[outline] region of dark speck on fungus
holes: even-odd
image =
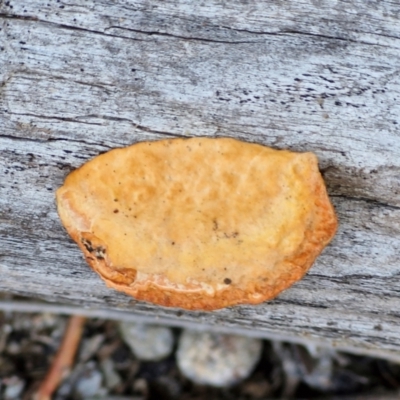
[[[105,254],[106,252],[105,248],[101,246],[95,247],[94,247],[90,241],[82,237],[81,242],[89,253],[94,253],[94,256],[98,259],[104,259]],[[89,257],[87,258],[91,259],[93,258]]]
[[[94,251],[94,247],[93,249],[91,242],[83,238],[82,237],[81,241],[84,246],[89,253],[90,251],[90,253]]]
[[[103,260],[106,252],[105,248],[101,247],[103,246],[98,246],[95,250],[95,254],[94,254],[97,259],[102,260]]]
[[[232,280],[229,278],[225,278],[224,281],[225,284],[228,285],[232,283]]]

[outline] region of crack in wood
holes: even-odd
[[[376,207],[380,207],[389,209],[394,210],[400,210],[400,206],[397,206],[382,202],[371,198],[363,197],[356,197],[339,194],[330,194],[331,199],[332,198],[339,198],[352,201],[364,202],[365,203],[370,204]]]
[[[103,125],[99,123],[88,122],[77,119],[67,117],[51,116],[40,115],[29,113],[17,113],[9,111],[8,110],[8,114],[11,115],[27,116],[36,118],[41,119],[56,120],[66,122],[71,122],[84,124],[89,125],[95,125],[99,126]]]
[[[240,41],[231,41],[214,39],[210,39],[204,38],[178,35],[166,32],[154,31],[148,31],[129,28],[116,26],[111,26],[105,29],[105,31],[112,29],[115,29],[128,31],[142,34],[152,36],[161,36],[175,38],[181,40],[191,40],[195,41],[215,43],[232,44],[241,44],[246,43],[251,44],[258,43],[255,41],[244,40]]]
[[[105,147],[109,149],[113,149],[114,147],[109,146],[102,143],[86,142],[88,141],[81,140],[74,138],[55,138],[53,137],[44,139],[21,137],[11,135],[3,134],[0,133],[0,139],[9,139],[19,141],[25,141],[37,143],[43,143],[52,142],[63,141],[69,143],[80,143],[89,146],[93,147],[94,146]]]
[[[20,15],[0,13],[0,18],[27,21],[32,21],[40,23],[47,25],[55,26],[64,29],[78,31],[86,32],[94,34],[103,36],[112,37],[137,41],[142,41],[144,40],[134,38],[130,38],[122,36],[107,34],[101,31],[97,31],[84,28],[65,24],[61,24],[49,21],[44,20],[34,17],[28,17]]]
[[[125,118],[95,114],[91,114],[84,117],[85,118],[95,118],[119,122],[127,122],[137,129],[149,133],[173,137],[190,138],[191,136],[164,131],[151,129],[151,128],[138,124],[127,118]],[[28,116],[40,119],[45,119],[65,121],[84,124],[89,125],[94,125],[101,126],[102,124],[83,121],[79,119],[70,118],[53,116],[49,116],[37,115],[29,113],[14,113],[8,111],[8,114],[13,115]],[[36,140],[32,139],[32,140],[40,142],[44,142],[52,140],[64,140],[60,138],[50,138],[44,140],[40,139]],[[8,137],[6,138],[21,140],[21,138],[14,136],[0,134],[0,137]],[[67,139],[71,141],[74,141],[74,139]]]
[[[181,40],[190,40],[203,42],[229,44],[253,44],[258,41],[246,40],[241,40],[235,41],[214,39],[191,36],[177,35],[169,32],[149,31],[112,25],[106,28],[102,31],[98,31],[71,25],[57,23],[40,19],[36,17],[25,16],[16,14],[0,13],[0,18],[33,21],[60,27],[64,29],[80,31],[112,37],[137,41],[145,41],[141,39],[105,33],[109,30],[113,29],[132,32],[152,36],[161,36],[175,38]],[[276,32],[260,31],[255,31],[248,29],[239,29],[222,25],[217,27],[236,32],[240,32],[258,36],[277,36],[296,35],[335,40],[382,47],[393,48],[393,46],[386,45],[374,42],[369,42],[365,40],[359,40],[349,37],[344,37],[308,32],[292,29],[282,29]],[[400,37],[374,32],[374,35],[390,39],[399,39]]]

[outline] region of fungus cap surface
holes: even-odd
[[[166,306],[210,310],[243,303],[259,303],[273,297],[302,277],[334,235],[338,223],[318,168],[317,157],[311,153],[298,153],[274,150],[264,146],[226,138],[193,138],[142,142],[98,156],[71,173],[57,192],[58,211],[65,228],[82,250],[88,263],[110,286],[143,300]]]

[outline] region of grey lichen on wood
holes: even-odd
[[[103,307],[131,310],[135,313],[250,330],[273,335],[285,335],[302,338],[321,338],[341,345],[372,349],[399,349],[400,237],[400,3],[385,1],[238,1],[222,2],[216,0],[199,4],[192,1],[76,1],[72,3],[34,0],[0,2],[0,223],[0,290],[89,307]],[[341,223],[337,236],[305,278],[271,302],[256,306],[241,306],[210,313],[183,312],[141,303],[106,288],[98,276],[87,267],[77,247],[68,238],[61,226],[55,209],[54,192],[69,172],[99,153],[139,141],[182,136],[230,136],[279,148],[315,152]]]

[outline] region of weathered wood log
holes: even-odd
[[[361,0],[275,1],[212,1],[196,4],[191,1],[76,1],[72,4],[62,1],[2,0],[0,8],[0,290],[88,307],[129,310],[137,314],[252,331],[262,335],[303,339],[318,338],[340,346],[380,351],[400,350],[400,77],[400,4],[383,0],[365,2]],[[315,152],[339,217],[340,227],[336,237],[304,279],[273,301],[257,306],[241,306],[210,313],[188,312],[141,303],[106,288],[98,276],[87,267],[79,251],[61,227],[55,207],[54,192],[62,183],[68,172],[99,153],[139,141],[182,136],[230,136],[279,148]]]

